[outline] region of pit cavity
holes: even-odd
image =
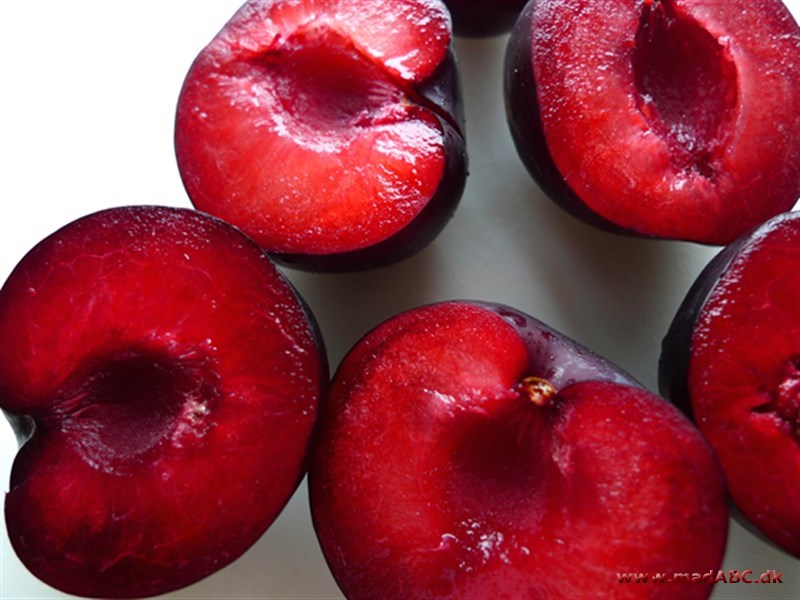
[[[333,25],[320,20],[298,29],[257,60],[260,66],[266,69],[271,83],[271,89],[286,116],[290,117],[296,126],[312,129],[320,134],[331,132],[338,136],[350,129],[368,125],[389,115],[385,114],[399,103],[404,93],[373,58],[358,48],[349,36],[337,30]]]
[[[208,382],[197,365],[185,365],[165,357],[135,353],[116,356],[101,362],[88,373],[74,378],[76,386],[70,386],[61,403],[60,428],[88,464],[107,472],[127,473],[150,451],[165,442],[179,448],[185,441],[187,429],[199,437],[207,430],[210,407],[215,395],[215,387]]]
[[[770,393],[770,401],[755,408],[754,413],[773,413],[789,429],[796,441],[800,442],[800,356],[794,356],[785,363],[778,383]]]
[[[734,116],[737,100],[737,74],[735,65],[728,54],[724,38],[716,39],[694,19],[677,8],[672,0],[643,0],[641,18],[636,35],[632,63],[639,108],[651,129],[668,143],[677,169],[681,171],[693,171],[707,178],[712,178],[715,172],[714,155],[723,145],[727,125]]]

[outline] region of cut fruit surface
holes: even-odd
[[[793,213],[762,228],[731,261],[702,308],[693,334],[688,386],[695,416],[702,430],[716,449],[727,475],[731,494],[745,516],[751,519],[773,539],[796,555],[800,555],[800,360],[800,215]]]
[[[459,113],[460,97],[450,46],[449,18],[441,3],[418,0],[375,5],[358,1],[296,3],[280,0],[247,3],[198,57],[186,79],[179,102],[176,124],[176,151],[183,180],[194,205],[239,226],[274,255],[329,257],[371,248],[396,237],[398,247],[373,253],[373,262],[397,260],[430,242],[454,209],[463,188],[465,152]],[[448,206],[425,211],[431,204]],[[417,235],[401,235],[407,228]],[[415,223],[435,220],[435,225]]]
[[[99,212],[68,225],[37,245],[18,265],[0,292],[0,408],[15,416],[11,423],[33,424],[20,433],[25,440],[13,465],[5,512],[10,541],[22,561],[37,577],[62,591],[90,597],[135,597],[159,594],[191,584],[236,559],[261,536],[286,503],[304,474],[306,450],[327,379],[327,365],[313,322],[298,297],[259,247],[230,225],[196,211],[156,207],[129,207]]]
[[[456,598],[640,596],[641,590],[618,585],[617,570],[706,571],[720,565],[728,524],[722,476],[709,447],[689,421],[665,401],[644,389],[620,369],[529,316],[508,307],[488,303],[448,302],[410,310],[384,322],[361,340],[344,359],[335,376],[309,473],[309,492],[315,529],[333,574],[347,598]],[[663,587],[666,597],[707,597],[710,587],[686,583]],[[585,578],[588,563],[596,576]]]
[[[651,130],[668,144],[675,170],[680,173],[693,171],[709,179],[714,177],[714,165],[724,150],[726,132],[730,129],[737,102],[737,73],[729,50],[689,16],[678,11],[674,4],[657,2],[644,9],[636,36],[633,63],[639,110],[644,116]]]
[[[432,75],[446,56],[451,35],[449,19],[444,5],[436,0],[396,0],[377,4],[368,0],[309,0],[301,2],[282,0],[257,0],[247,2],[229,22],[212,44],[217,43],[241,54],[259,54],[275,46],[301,28],[327,24],[335,27],[358,46],[366,56],[371,57],[400,78],[410,81],[423,81]]]
[[[800,28],[779,0],[708,2],[693,0],[609,0],[568,3],[552,0],[529,3],[511,38],[506,65],[506,89],[512,133],[523,161],[552,198],[586,221],[608,229],[646,236],[725,245],[775,214],[791,209],[800,194],[800,63]]]

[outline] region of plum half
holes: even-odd
[[[178,103],[175,130],[176,155],[183,182],[194,206],[238,226],[277,260],[296,267],[314,270],[341,271],[377,267],[406,258],[431,242],[452,215],[463,191],[467,171],[461,90],[451,43],[451,22],[445,7],[439,0],[396,0],[378,3],[361,0],[327,1],[253,0],[245,4],[195,60],[185,80]]]
[[[327,363],[312,315],[263,251],[234,227],[196,211],[152,206],[111,209],[79,219],[43,240],[21,260],[0,291],[0,408],[7,413],[22,443],[12,468],[10,489],[5,499],[5,517],[12,546],[29,571],[48,584],[68,593],[91,597],[139,597],[160,594],[192,583],[234,561],[262,535],[289,499],[305,473],[307,448],[328,377]]]
[[[684,300],[664,340],[659,371],[661,391],[689,413],[715,449],[725,473],[731,497],[742,512],[764,535],[796,556],[800,556],[800,212],[790,212],[774,218],[721,251],[700,274]]]
[[[727,535],[727,507],[722,475],[711,449],[691,422],[672,405],[643,388],[622,370],[533,318],[503,305],[460,301],[436,304],[401,313],[376,328],[352,348],[336,372],[309,470],[309,494],[315,530],[333,574],[347,598],[466,598],[707,597],[711,586],[684,583],[620,586],[618,572],[705,572],[720,565]]]
[[[589,1],[533,0],[524,10],[512,34],[507,50],[504,81],[509,126],[521,159],[548,196],[572,214],[597,227],[620,233],[721,245],[729,243],[771,217],[792,208],[800,193],[800,29],[781,0],[593,0]]]

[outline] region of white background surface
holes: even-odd
[[[686,243],[630,239],[599,232],[571,218],[544,198],[516,156],[505,120],[501,88],[501,66],[507,37],[484,40],[456,40],[466,104],[470,177],[457,215],[430,248],[401,264],[362,274],[317,275],[285,270],[315,312],[326,341],[333,371],[344,353],[369,329],[400,311],[434,301],[467,297],[506,303],[531,314],[613,360],[654,391],[661,339],[692,280],[718,249]],[[68,222],[99,209],[128,204],[158,204],[190,207],[176,168],[172,144],[174,109],[181,83],[193,58],[238,8],[240,0],[139,0],[135,2],[88,0],[0,3],[0,67],[2,74],[0,106],[0,283],[34,244]],[[304,484],[275,524],[253,548],[230,567],[168,598],[297,598],[340,597],[312,532]],[[732,523],[724,569],[781,570],[785,583],[770,586],[719,584],[713,595],[718,598],[751,597],[798,598],[800,563]],[[66,597],[33,578],[14,556],[3,523],[0,527],[0,597],[9,599]],[[0,424],[0,485],[5,492],[17,442],[4,419]],[[800,0],[786,2],[798,16]]]

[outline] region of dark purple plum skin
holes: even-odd
[[[596,105],[587,101],[588,95],[576,94],[575,98],[581,98],[582,106],[572,103],[573,96],[567,83],[572,77],[585,82],[596,76],[601,79],[596,70],[583,72],[576,68],[580,63],[580,48],[575,47],[577,37],[566,35],[573,30],[563,24],[572,19],[576,30],[600,40],[604,39],[599,17],[594,25],[581,21],[581,8],[586,4],[555,0],[530,0],[512,31],[506,53],[504,69],[504,91],[508,124],[515,145],[522,162],[546,195],[557,205],[573,216],[594,227],[605,231],[639,238],[682,239],[710,245],[726,245],[749,228],[781,211],[789,210],[797,196],[795,151],[796,145],[788,143],[781,153],[769,154],[767,144],[761,145],[758,154],[738,150],[756,145],[755,140],[774,139],[772,146],[778,148],[778,139],[791,140],[798,136],[782,137],[782,131],[797,130],[795,116],[786,117],[786,123],[754,139],[753,144],[720,143],[716,148],[724,148],[727,156],[738,155],[738,159],[720,170],[710,181],[714,190],[714,211],[730,202],[730,209],[718,212],[703,232],[688,235],[678,226],[684,213],[672,214],[670,227],[661,228],[667,221],[668,210],[662,215],[658,209],[661,204],[653,204],[646,210],[639,208],[639,200],[656,193],[656,188],[645,183],[646,177],[638,184],[632,184],[633,195],[625,197],[625,186],[616,186],[604,200],[618,212],[596,205],[607,216],[603,216],[592,207],[601,196],[596,196],[591,186],[609,183],[600,171],[592,170],[593,183],[581,182],[580,176],[588,176],[588,171],[575,175],[582,167],[562,167],[573,172],[561,173],[553,157],[561,153],[570,154],[570,144],[582,144],[583,149],[604,145],[591,141],[595,132],[585,124],[600,122],[570,117],[585,109],[587,114],[602,115],[602,95]],[[720,19],[719,26],[740,27],[731,31],[731,35],[736,35],[744,46],[751,48],[753,53],[766,52],[766,39],[797,40],[797,26],[777,0],[757,4],[764,12],[750,24],[765,23],[780,23],[782,33],[769,38],[769,27],[764,27],[749,35],[747,25],[733,20]],[[621,61],[622,69],[631,68],[624,76],[630,78],[629,83],[637,88],[641,87],[640,71],[647,67],[648,59],[639,56],[647,46],[646,30],[641,23],[624,47],[634,51],[629,62]],[[774,185],[761,187],[751,199],[748,195],[755,185],[735,185],[729,183],[739,180],[745,164],[751,164],[763,155],[763,171],[775,168]],[[598,6],[615,6],[621,11],[673,6],[671,2],[633,2],[610,0],[607,4],[598,2],[592,10],[602,11]],[[558,52],[561,45],[569,50],[571,72],[566,72]],[[794,105],[796,91],[790,91],[786,99],[774,102],[776,109]],[[675,176],[671,166],[668,170],[656,169],[650,174],[655,180],[664,181],[663,177]],[[574,126],[582,122],[585,128],[578,134],[566,127],[559,129],[560,117]],[[743,13],[745,2],[737,9],[739,0],[732,0],[728,15]],[[702,23],[700,39],[705,39],[714,29],[710,23]],[[755,87],[739,94],[740,99],[759,95],[759,89]],[[616,143],[620,149],[626,143],[621,139],[605,141],[610,149]],[[779,54],[774,54],[775,64],[791,64],[778,58],[788,54],[782,50]],[[764,89],[762,108],[766,110],[771,93]],[[760,123],[776,123],[785,117],[763,118]],[[559,113],[559,118],[550,120],[544,112],[545,105],[550,113]],[[737,109],[743,114],[750,114],[747,101]],[[640,210],[642,222],[627,218]],[[685,207],[688,212],[694,205],[690,202],[672,204]],[[706,46],[697,45],[707,50],[719,46],[718,41]],[[540,41],[538,31],[544,32],[541,39],[546,39],[553,32],[555,39]],[[551,81],[536,81],[536,71]],[[704,223],[704,213],[697,213],[696,222]],[[704,2],[692,0],[685,3],[701,7]],[[625,101],[633,101],[642,94],[638,91]],[[752,208],[742,209],[758,205],[758,217]],[[610,170],[614,161],[605,159]],[[704,56],[707,51],[697,51],[695,55]],[[683,34],[674,34],[672,39],[680,39]],[[743,70],[748,61],[743,60],[740,66]],[[722,73],[721,62],[715,72]],[[553,76],[549,67],[561,75]],[[785,76],[784,81],[794,81],[791,77]],[[574,161],[580,161],[580,156],[573,155]],[[686,42],[691,44],[691,36],[687,35]],[[604,11],[604,15],[612,15],[613,11]],[[647,220],[652,221],[646,227],[642,224]],[[614,113],[620,117],[627,111]],[[732,85],[727,76],[725,85]],[[668,138],[657,132],[669,144]],[[545,131],[551,132],[549,141]],[[794,174],[784,177],[783,172]],[[667,201],[671,194],[664,194]],[[651,14],[645,11],[641,17]],[[553,131],[548,127],[552,121]],[[762,181],[770,180],[761,176]]]
[[[720,279],[741,253],[746,251],[755,238],[761,238],[764,230],[773,228],[777,224],[785,220],[800,219],[800,212],[787,212],[774,217],[726,246],[710,260],[694,281],[681,304],[662,342],[662,348],[658,366],[658,383],[660,395],[668,399],[690,419],[695,420],[689,388],[689,367],[692,355],[692,343],[694,331],[703,310]],[[731,515],[740,525],[762,541],[776,548],[784,549],[764,533],[731,501]]]
[[[465,188],[468,171],[464,101],[457,59],[453,50],[452,43],[442,61],[430,76],[407,91],[410,102],[415,103],[434,115],[441,125],[444,167],[437,189],[422,209],[409,223],[389,237],[370,246],[353,250],[324,254],[305,252],[282,253],[266,250],[271,259],[280,265],[303,271],[330,273],[356,272],[380,268],[405,260],[430,245],[447,224],[457,208]]]
[[[448,122],[464,137],[466,133],[464,100],[457,58],[451,46],[446,57],[430,77],[419,86],[418,91],[424,103],[444,120]]]
[[[70,264],[69,259],[91,257],[97,259],[107,255],[120,254],[122,266],[115,270],[124,274],[111,281],[125,281],[142,302],[146,306],[149,301],[159,301],[159,311],[169,313],[165,308],[176,295],[158,293],[157,282],[164,278],[138,278],[125,267],[140,263],[157,268],[159,262],[172,262],[170,252],[183,253],[179,246],[166,247],[161,241],[160,252],[148,249],[148,240],[173,240],[165,232],[185,238],[188,244],[214,245],[212,254],[227,257],[234,253],[237,259],[246,259],[255,272],[266,278],[263,268],[274,274],[270,284],[282,292],[284,306],[276,305],[276,309],[299,309],[296,317],[309,337],[307,347],[316,357],[316,370],[308,370],[304,385],[305,389],[316,394],[318,410],[322,409],[329,379],[329,368],[323,339],[317,322],[309,307],[288,279],[271,265],[271,261],[255,243],[231,225],[215,217],[189,209],[157,206],[130,206],[109,209],[85,216],[63,227],[30,250],[17,266],[0,291],[3,301],[0,310],[7,323],[15,323],[24,330],[43,329],[33,316],[31,323],[24,322],[19,326],[19,318],[8,319],[9,314],[18,314],[19,310],[26,311],[24,301],[20,310],[18,289],[26,289],[37,273],[51,273],[61,262],[60,249],[65,248],[68,257],[63,264]],[[217,557],[207,561],[203,555],[192,555],[192,549],[180,554],[179,568],[172,568],[171,563],[151,560],[146,556],[139,557],[118,567],[115,563],[95,571],[92,557],[82,554],[77,548],[74,555],[69,554],[61,566],[68,565],[65,571],[50,570],[51,561],[37,552],[29,529],[26,533],[29,515],[36,515],[30,502],[20,501],[16,498],[27,488],[36,468],[47,464],[36,455],[55,437],[62,444],[64,437],[59,438],[66,430],[59,421],[66,412],[57,408],[60,398],[58,388],[52,394],[42,395],[38,406],[27,406],[30,397],[20,393],[5,381],[0,381],[0,397],[4,405],[3,412],[8,419],[17,437],[20,448],[12,468],[5,510],[9,536],[16,552],[31,572],[46,583],[66,592],[82,596],[103,597],[140,597],[166,593],[195,582],[219,569],[236,558],[250,546],[226,548],[220,545]],[[169,348],[162,357],[157,350],[142,350],[137,344],[142,343],[161,326],[168,327],[175,322],[165,319],[164,324],[145,320],[146,324],[133,324],[131,330],[146,332],[140,336],[134,333],[120,345],[120,351],[110,352],[99,345],[87,361],[75,364],[71,375],[61,389],[69,390],[69,385],[77,385],[78,389],[91,390],[91,378],[84,379],[83,375],[95,370],[116,375],[114,371],[103,370],[129,360],[129,355],[136,359],[144,357],[148,363],[156,362],[170,380],[165,383],[164,388],[172,387],[172,372],[168,369],[170,359],[182,360],[187,353],[181,354],[179,349],[172,355]],[[47,297],[64,302],[49,301],[46,310],[60,315],[64,306],[90,304],[103,304],[103,292],[80,296],[76,291],[95,290],[92,286],[107,278],[99,270],[94,272],[95,278],[82,278],[74,287],[55,285],[56,292]],[[106,531],[111,549],[101,550],[101,556],[113,557],[112,550],[124,544],[113,540],[138,539],[136,531],[143,534],[148,529],[157,537],[158,529],[151,526],[159,520],[149,520],[145,518],[110,528]],[[302,453],[293,458],[285,454],[285,465],[296,465],[295,480],[290,491],[294,492],[307,471],[311,447],[319,425],[315,418],[311,423]],[[128,461],[136,466],[118,478],[128,482],[133,493],[133,501],[149,496],[135,482],[139,466],[151,464],[148,458]],[[190,267],[191,272],[202,272],[209,279],[199,278],[197,282],[213,281],[213,273],[220,271],[219,263],[209,263],[199,260]],[[100,318],[86,320],[75,327],[103,331],[108,329],[104,320]],[[252,543],[259,537],[258,522],[251,527],[240,528],[241,535],[255,536]],[[58,517],[63,524],[77,518],[61,505]],[[112,420],[107,419],[83,431],[96,432]],[[45,547],[52,545],[59,535],[44,534]],[[12,352],[10,356],[36,356],[36,352]],[[81,481],[74,478],[74,473],[68,473],[67,479],[80,487]],[[170,337],[176,347],[181,347],[180,335]],[[88,539],[97,540],[105,536],[92,531]],[[103,467],[88,466],[89,471],[105,472]],[[199,383],[203,377],[194,372],[190,377]],[[159,419],[164,415],[155,410],[152,419]],[[153,398],[162,399],[166,394],[154,392]],[[4,343],[10,341],[5,335],[10,328],[4,327]],[[288,493],[283,501],[283,507],[292,495]],[[102,513],[103,502],[98,501],[98,511]],[[236,306],[247,311],[246,302]],[[73,295],[83,297],[84,301],[73,300]],[[45,471],[52,473],[57,468],[45,467]],[[101,498],[105,488],[98,484]],[[249,480],[248,489],[254,490],[253,482]],[[116,306],[141,304],[125,302]],[[42,288],[49,287],[45,276]],[[280,467],[284,460],[272,463]],[[136,256],[137,250],[141,252],[143,259]],[[39,345],[39,349],[46,351],[48,347]],[[8,371],[19,369],[19,363]],[[248,285],[239,279],[236,284]],[[98,455],[105,450],[101,449],[94,452]],[[38,527],[39,521],[34,519],[33,524]],[[72,333],[67,326],[69,340]],[[85,464],[94,465],[87,458]],[[181,493],[179,484],[174,489]],[[149,295],[150,289],[158,295]],[[278,511],[282,510],[281,505],[276,505]],[[236,313],[228,310],[228,316]],[[288,420],[284,424],[293,427]],[[92,343],[82,346],[91,348]],[[205,524],[201,518],[198,523]]]
[[[575,383],[586,381],[606,381],[644,389],[644,386],[621,368],[593,351],[535,318],[516,309],[502,304],[488,302],[472,301],[471,303],[482,307],[496,314],[508,322],[521,337],[528,351],[530,374],[548,381],[559,391]]]
[[[468,169],[468,159],[465,135],[465,121],[462,90],[455,56],[451,50],[446,59],[433,74],[419,89],[420,97],[427,107],[438,116],[443,132],[445,163],[441,181],[434,195],[416,217],[404,227],[388,238],[369,247],[345,252],[330,254],[270,253],[270,257],[278,263],[292,268],[315,272],[339,273],[369,270],[394,264],[419,252],[432,243],[452,217],[460,201],[465,187]]]
[[[332,254],[285,254],[269,253],[272,259],[283,266],[311,272],[340,273],[362,271],[384,267],[397,263],[419,252],[432,243],[449,221],[456,209],[465,186],[467,170],[463,138],[459,138],[451,131],[447,131],[445,138],[445,153],[447,157],[443,177],[435,194],[418,215],[405,227],[390,237],[372,246],[352,251]]]
[[[456,35],[464,37],[489,37],[507,33],[512,27],[528,0],[445,0],[453,21],[453,28]]]
[[[799,213],[788,212],[777,216],[746,234],[725,247],[709,262],[694,281],[681,304],[663,340],[658,369],[658,382],[660,394],[671,401],[689,417],[693,418],[692,405],[688,387],[688,375],[693,333],[703,308],[721,276],[725,273],[731,263],[743,249],[747,248],[753,239],[760,236],[760,232],[778,222],[788,219],[798,218]]]
[[[573,216],[600,229],[614,233],[631,233],[627,230],[603,218],[589,209],[565,182],[551,155],[542,123],[532,62],[532,14],[537,0],[531,0],[521,13],[512,31],[506,51],[504,70],[504,94],[507,119],[514,144],[523,164],[540,187],[556,204]]]

